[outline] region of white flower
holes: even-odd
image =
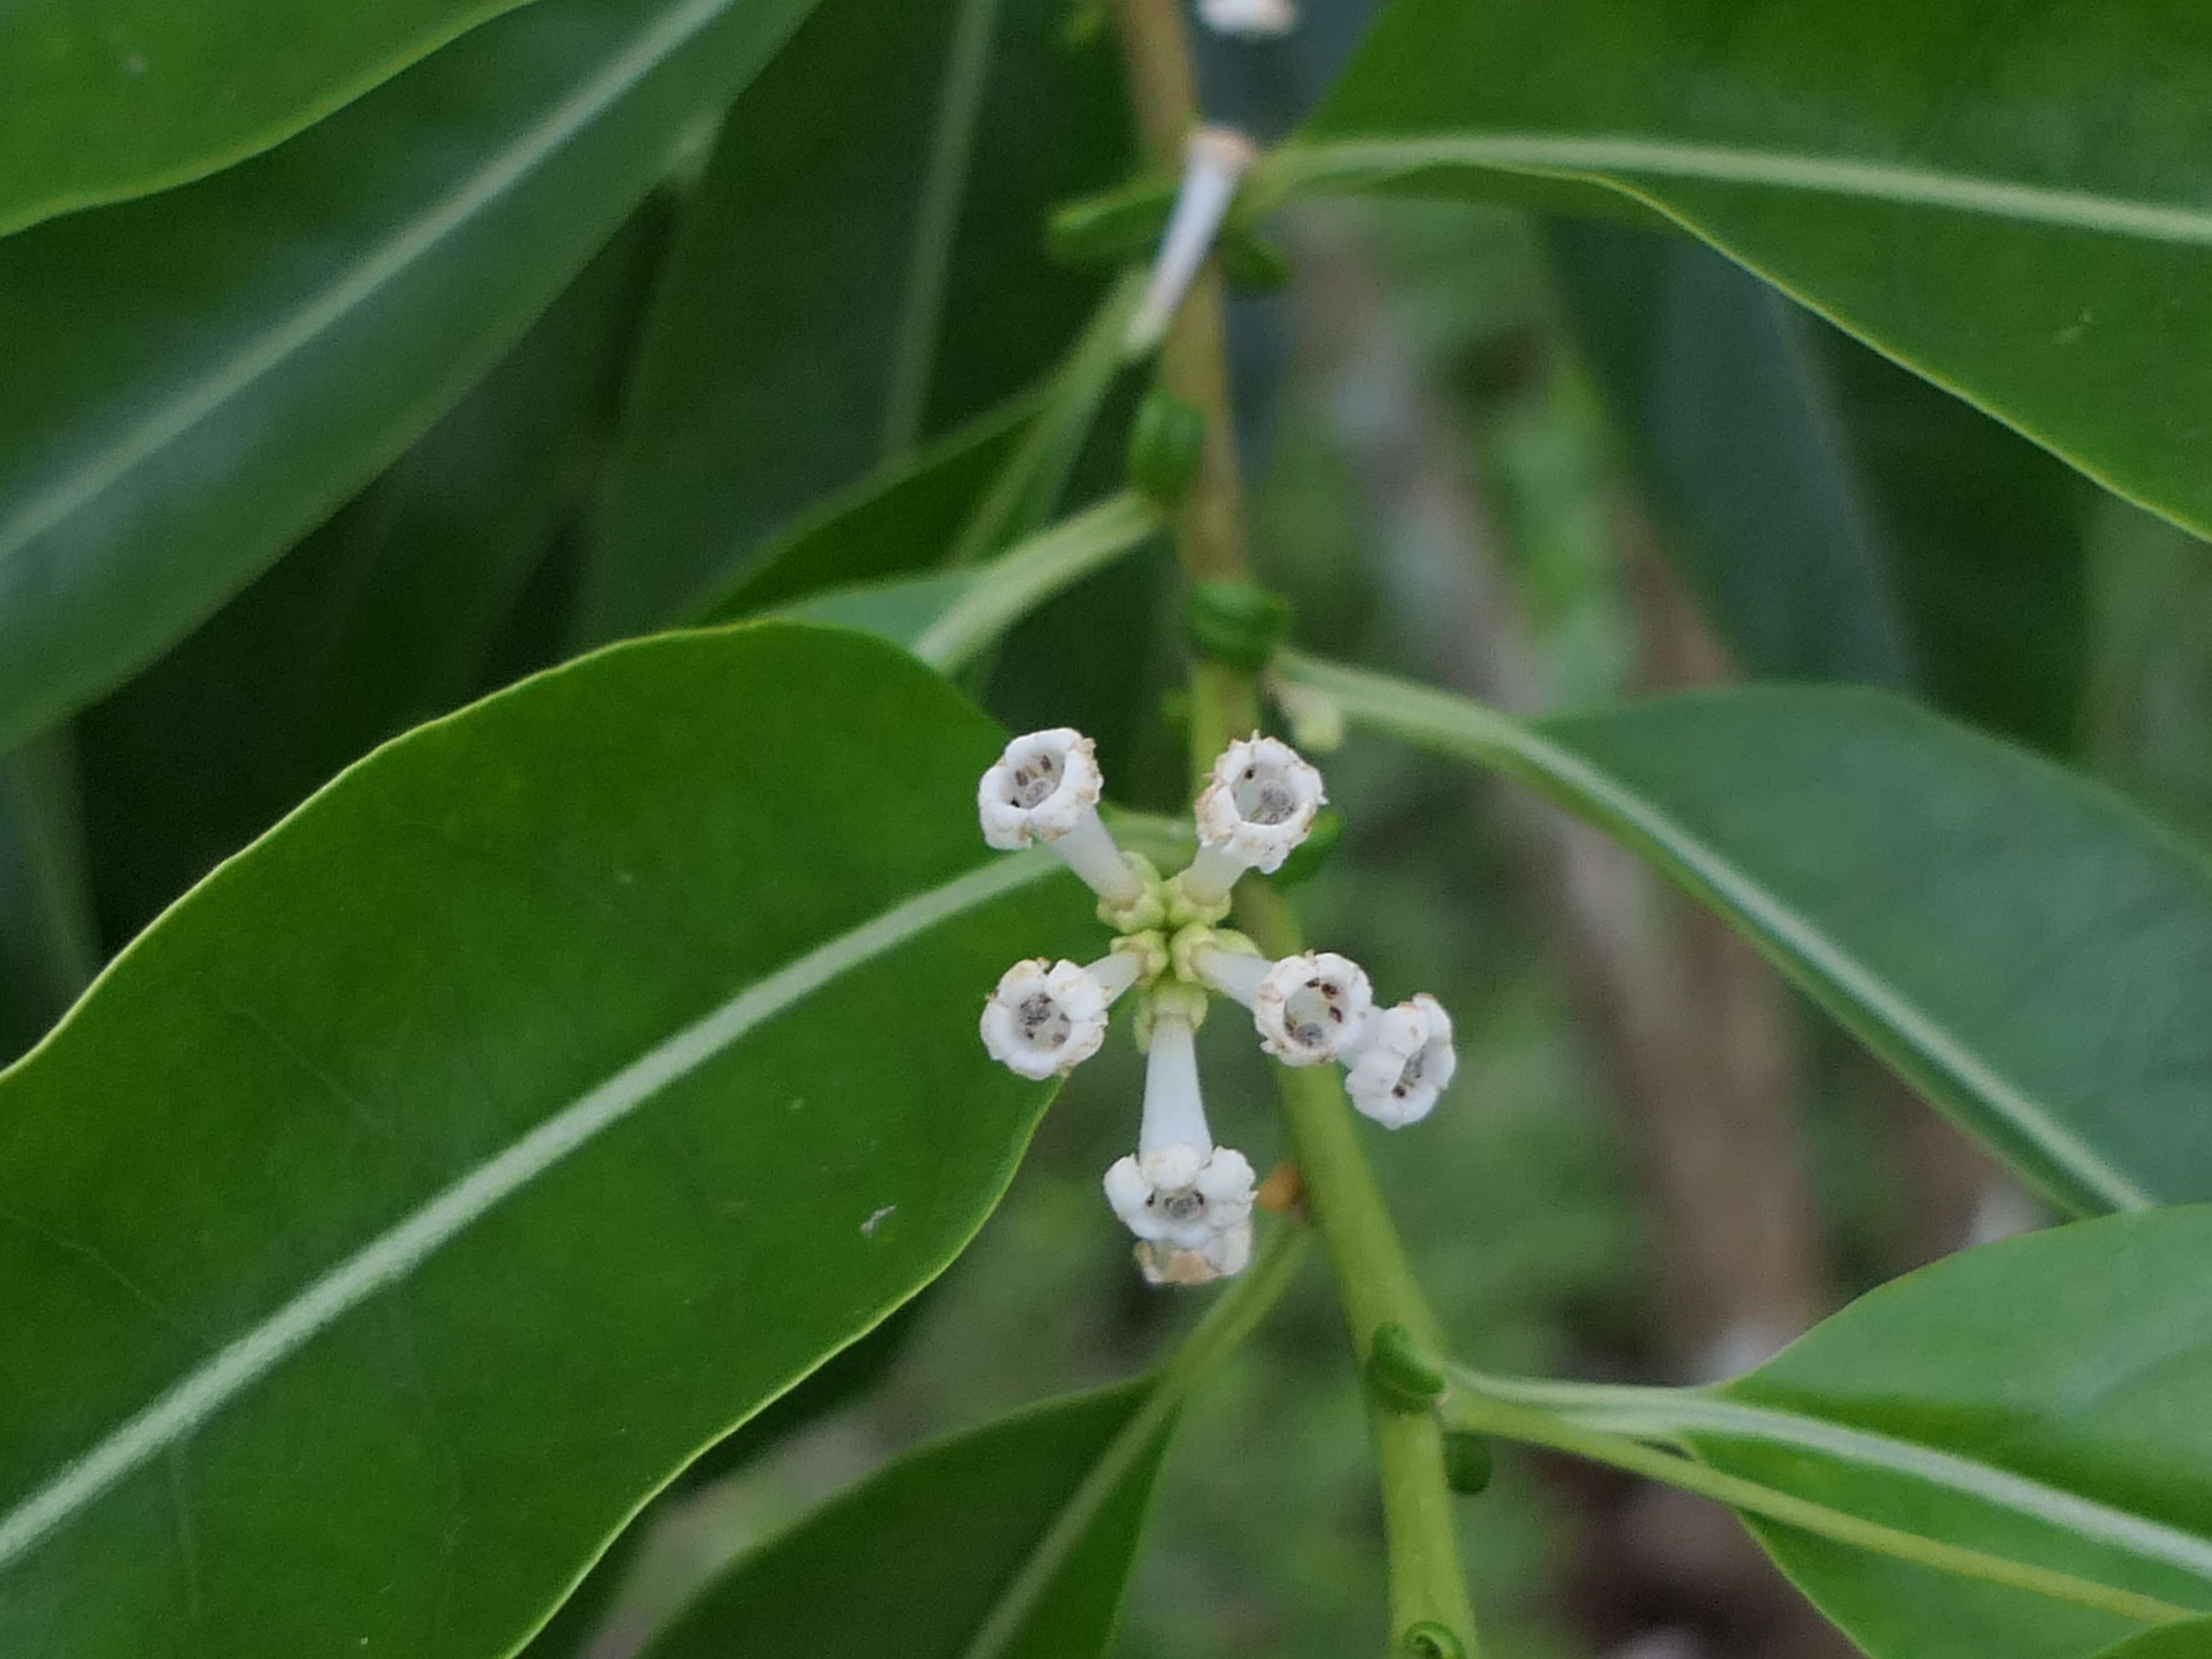
[[[1031,732],[1014,738],[981,780],[978,791],[979,816],[987,843],[999,850],[1014,850],[1029,845],[1033,836],[1051,842],[1074,832],[1085,816],[1095,811],[1103,790],[1103,776],[1096,761],[1094,742],[1073,729],[1062,727]]]
[[[1165,998],[1154,1010],[1139,1151],[1115,1162],[1104,1176],[1103,1188],[1109,1204],[1139,1241],[1139,1263],[1152,1283],[1195,1283],[1237,1273],[1249,1261],[1255,1187],[1253,1169],[1241,1152],[1215,1145],[1206,1121],[1196,1067],[1194,1027],[1186,1011]]]
[[[1108,1170],[1103,1185],[1109,1204],[1139,1241],[1138,1261],[1150,1283],[1197,1284],[1240,1272],[1249,1261],[1255,1183],[1250,1164],[1236,1150],[1181,1143],[1121,1158]]]
[[[1358,1046],[1374,1001],[1369,978],[1356,963],[1333,952],[1307,952],[1275,962],[1261,980],[1250,1006],[1264,1050],[1291,1066],[1308,1066],[1328,1061]]]
[[[1164,337],[1185,294],[1209,252],[1243,174],[1258,157],[1257,148],[1243,134],[1225,126],[1201,126],[1192,133],[1187,143],[1185,167],[1177,198],[1149,277],[1146,289],[1125,332],[1124,347],[1133,355],[1150,350]]]
[[[1257,735],[1231,744],[1216,762],[1209,781],[1198,796],[1194,810],[1201,850],[1180,878],[1183,894],[1200,906],[1220,901],[1247,867],[1272,874],[1310,832],[1318,810],[1326,799],[1320,773],[1287,744]]]
[[[1171,963],[1181,976],[1196,981],[1231,999],[1249,1010],[1254,1006],[1262,981],[1273,965],[1245,936],[1231,932],[1191,926],[1179,931],[1171,951]]]
[[[1092,890],[1113,903],[1127,904],[1143,895],[1144,884],[1123,857],[1096,812],[1103,784],[1092,740],[1065,726],[1032,732],[1014,738],[979,781],[978,815],[987,844],[1000,850],[1018,849],[1035,839],[1045,842]]]
[[[980,1025],[981,1038],[991,1057],[1022,1076],[1036,1079],[1064,1074],[1097,1053],[1104,1041],[1110,1003],[1137,978],[1142,965],[1132,953],[1118,951],[1086,969],[1066,959],[1052,964],[1042,957],[1018,963],[1003,975],[983,1012]]]
[[[1146,1281],[1153,1285],[1194,1285],[1240,1273],[1251,1261],[1254,1228],[1249,1219],[1218,1234],[1204,1248],[1194,1250],[1149,1241],[1139,1241],[1134,1248],[1134,1256]]]
[[[1402,1127],[1427,1115],[1456,1071],[1451,1019],[1434,998],[1424,994],[1395,1007],[1370,1015],[1357,1050],[1344,1056],[1348,1063],[1346,1086],[1356,1109],[1389,1128]]]
[[[1142,1240],[1196,1250],[1206,1249],[1224,1233],[1249,1220],[1256,1190],[1254,1171],[1243,1155],[1233,1149],[1180,1143],[1118,1159],[1108,1172],[1103,1183],[1109,1203],[1130,1231]]]
[[[1278,37],[1289,32],[1297,23],[1297,13],[1293,0],[1199,0],[1198,11],[1201,20],[1209,28],[1224,34],[1255,39]]]

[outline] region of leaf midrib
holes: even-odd
[[[81,462],[0,523],[0,559],[9,557],[105,492],[204,420],[361,309],[397,278],[526,178],[665,60],[735,4],[737,0],[689,0],[603,66],[597,74],[381,245],[380,251],[292,313],[252,348],[233,356]]]
[[[1787,1446],[1911,1478],[2179,1569],[2212,1584],[2212,1540],[1999,1468],[1918,1443],[1811,1416],[1695,1392],[1639,1388],[1534,1383],[1482,1376],[1482,1390],[1558,1412],[1581,1425],[1644,1440],[1699,1433]]]
[[[1265,198],[1327,187],[1342,179],[1455,165],[1588,175],[1601,182],[1613,173],[1753,185],[1960,211],[2010,221],[2190,246],[2212,246],[2212,210],[2077,190],[2074,191],[1935,168],[1731,145],[1692,144],[1630,135],[1497,131],[1338,141],[1325,137],[1294,141],[1262,165],[1252,189]]]
[[[1042,850],[992,860],[895,906],[760,979],[656,1045],[453,1182],[301,1290],[298,1293],[70,1463],[52,1480],[0,1516],[0,1569],[3,1569],[125,1477],[175,1443],[337,1319],[407,1274],[500,1203],[761,1025],[832,981],[950,919],[1051,875],[1059,866]]]

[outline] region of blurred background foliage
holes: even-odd
[[[1299,644],[1537,710],[1750,674],[1881,683],[2088,768],[2193,835],[2212,834],[2212,563],[2199,547],[1698,249],[1637,229],[1458,208],[1376,204],[1297,210],[1271,228],[1295,272],[1286,290],[1237,300],[1233,335],[1255,560],[1295,607]],[[188,885],[376,742],[599,639],[665,625],[820,497],[997,408],[1059,359],[1105,278],[1048,264],[1037,227],[1053,203],[1121,176],[1127,143],[1102,18],[1085,6],[1008,3],[975,137],[975,192],[954,219],[927,373],[902,358],[913,294],[879,247],[904,246],[913,161],[960,8],[916,4],[887,35],[872,10],[832,0],[713,135],[696,132],[664,182],[495,366],[373,481],[157,661],[0,769],[0,1047],[24,1048],[94,969]],[[1448,1103],[1419,1137],[1368,1137],[1425,1285],[1468,1359],[1486,1368],[1685,1381],[1745,1364],[1867,1285],[1969,1241],[2037,1224],[2033,1205],[1709,921],[1550,811],[1376,740],[1325,759],[1349,833],[1304,894],[1313,936],[1364,961],[1387,996],[1430,987],[1455,1012],[1466,1065]],[[1135,1111],[1138,1060],[1116,1045],[1065,1089],[1007,1202],[944,1281],[653,1507],[532,1654],[614,1658],[712,1565],[903,1445],[1060,1389],[1127,1375],[1166,1348],[1194,1309],[1140,1285],[1096,1189]],[[1328,1287],[1315,1272],[1184,1413],[1118,1650],[1133,1659],[1358,1651],[1382,1618],[1378,1511],[1357,1387]],[[1464,1510],[1466,1553],[1492,1659],[1832,1655],[1844,1650],[1721,1516],[1613,1476],[1516,1455]],[[1111,787],[1129,805],[1172,810],[1182,790],[1176,578],[1156,550],[1085,582],[1024,623],[970,687],[1012,726],[1074,722],[1099,735]],[[1358,32],[1363,7],[1307,0],[1308,27],[1283,44],[1206,47],[1208,107],[1265,134],[1285,130]],[[854,61],[854,42],[933,65],[833,147],[763,150],[817,58]],[[1216,1118],[1263,1169],[1281,1152],[1266,1076],[1249,1044],[1208,1032]],[[1114,483],[1133,386],[1115,388],[1066,493],[1079,502]]]

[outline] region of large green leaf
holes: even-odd
[[[645,1647],[642,1659],[704,1659],[729,1654],[895,1651],[906,1659],[1085,1659],[1103,1650],[1110,1638],[1160,1459],[1182,1400],[1239,1344],[1296,1276],[1306,1249],[1302,1229],[1275,1229],[1247,1272],[1218,1297],[1166,1364],[1147,1378],[1039,1407],[911,1452],[736,1563]]]
[[[1714,1465],[1877,1521],[2165,1599],[2195,1611],[2212,1611],[2212,1305],[2200,1291],[2212,1249],[2212,1209],[2194,1206],[2154,1215],[2112,1218],[1963,1254],[1863,1298],[1749,1375],[1717,1391],[1720,1405],[1690,1425],[1690,1442]],[[2126,1622],[2002,1587],[1970,1583],[1754,1521],[1752,1524],[1792,1577],[1876,1659],[2081,1659],[2127,1632]]]
[[[2212,1206],[2191,1206],[2081,1223],[1958,1255],[1861,1298],[1747,1376],[1716,1389],[1672,1390],[1466,1377],[1478,1422],[1490,1400],[1540,1407],[1542,1417],[1504,1418],[1507,1431],[1559,1446],[1555,1423],[1686,1448],[1732,1489],[1671,1458],[1631,1458],[1585,1442],[1583,1449],[1736,1503],[1787,1572],[1875,1659],[2088,1659],[2133,1630],[2212,1609],[2212,1304],[2203,1295],[2203,1265],[2212,1249]]]
[[[46,1030],[90,980],[99,961],[97,934],[86,860],[79,775],[70,734],[62,729],[0,757],[0,1065],[14,1058]]]
[[[183,633],[380,469],[503,351],[651,188],[678,138],[746,79],[804,15],[811,0],[545,0],[482,28],[271,153],[188,188],[52,222],[0,246],[0,747],[115,683]]]
[[[826,500],[760,549],[732,580],[699,606],[698,622],[727,622],[824,590],[930,570],[944,562],[957,535],[1021,444],[1036,414],[1035,400],[1024,397],[988,412],[901,461],[884,466]]]
[[[1978,1135],[2057,1201],[2082,1212],[2212,1197],[2212,868],[2105,788],[1880,692],[1850,688],[1764,687],[1683,696],[1610,713],[1522,724],[1466,699],[1335,666],[1294,662],[1293,677],[1336,697],[1351,720],[1510,774],[1614,835],[1716,910],[1929,1098]]]
[[[2058,751],[2077,740],[2087,652],[2085,485],[2051,455],[1794,307],[1772,289],[1699,244],[1592,221],[1558,221],[1549,229],[1557,270],[1577,331],[1624,432],[1668,550],[1680,562],[1740,664],[1753,676],[1915,685],[1939,706],[1984,726]]]
[[[1809,330],[1782,296],[1700,245],[1597,221],[1559,220],[1546,227],[1559,286],[1579,343],[1610,405],[1668,550],[1680,562],[1736,661],[1753,677],[1845,680],[1899,687],[1908,678],[1906,640],[1888,575],[1889,545],[1861,489],[1841,430],[1842,415],[1816,360]]]
[[[520,609],[542,608],[541,646],[566,641],[565,615],[532,584],[577,527],[612,434],[616,389],[665,226],[665,209],[656,199],[601,252],[501,362],[376,480],[173,649],[79,718],[90,853],[107,937],[120,943],[205,872],[378,743],[457,706],[550,660],[550,652],[508,669],[502,647]]]
[[[92,9],[71,0],[18,0],[0,21],[0,235],[52,214],[177,185],[262,150],[319,118],[478,22],[514,7],[520,0],[325,0],[288,10],[276,27],[267,12],[236,0],[179,7],[164,0],[127,0]]]
[[[1077,1659],[1102,1653],[1110,1635],[1167,1436],[1168,1421],[1144,1417],[1153,1389],[1142,1380],[1036,1408],[911,1453],[741,1561],[645,1647],[645,1659],[724,1659],[729,1655],[895,1651],[904,1659],[962,1659],[1070,1500],[1109,1452],[1122,1455],[1091,1517],[998,1655],[1000,1659]]]
[[[2212,235],[2212,13],[2182,0],[1927,8],[1899,0],[1395,0],[1317,114],[1255,179],[1256,204],[1304,189],[1379,187],[1453,194],[1540,178],[1609,188],[1671,218],[1865,340],[2018,428],[2116,489],[2200,532],[2212,530],[2212,477],[2200,463],[2212,425],[2212,386],[2197,369],[2199,345],[2212,331],[2212,286],[2203,280]]]
[[[2097,1655],[2095,1659],[2204,1659],[2212,1655],[2212,1617],[2156,1627]]]
[[[1048,1092],[990,1066],[975,1039],[975,1008],[1008,958],[1096,947],[1089,906],[1048,860],[988,855],[974,830],[973,782],[1001,734],[940,680],[889,647],[828,629],[757,625],[624,646],[554,671],[380,750],[196,890],[123,954],[51,1038],[0,1083],[0,1651],[98,1659],[394,1653],[474,1659],[512,1650],[641,1500],[703,1446],[862,1332],[941,1268],[991,1207]]]
[[[1110,179],[1126,161],[1127,117],[1110,40],[1071,45],[1056,7],[978,0],[825,0],[726,122],[678,243],[646,339],[586,585],[582,636],[599,641],[688,619],[748,567],[768,538],[830,494],[1030,385],[1059,355],[1103,283],[1055,267],[1044,257],[1042,223],[1050,202]]]

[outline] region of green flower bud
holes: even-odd
[[[1183,620],[1186,635],[1196,651],[1249,673],[1267,667],[1287,635],[1291,616],[1287,600],[1247,579],[1202,581],[1193,586],[1185,599]]]
[[[1133,486],[1161,506],[1172,506],[1181,496],[1199,467],[1205,440],[1205,421],[1196,410],[1163,392],[1149,392],[1139,408],[1132,428],[1127,473]]]
[[[1416,1412],[1429,1410],[1446,1389],[1445,1380],[1431,1359],[1418,1346],[1404,1326],[1392,1322],[1378,1328],[1371,1341],[1366,1370],[1370,1382],[1386,1402],[1401,1410]]]
[[[1400,1638],[1399,1648],[1412,1659],[1467,1659],[1467,1649],[1459,1638],[1445,1626],[1431,1620],[1422,1620],[1407,1628]]]
[[[1449,1431],[1443,1436],[1443,1457],[1447,1483],[1453,1491],[1469,1496],[1486,1491],[1492,1476],[1493,1462],[1488,1437],[1468,1431]]]

